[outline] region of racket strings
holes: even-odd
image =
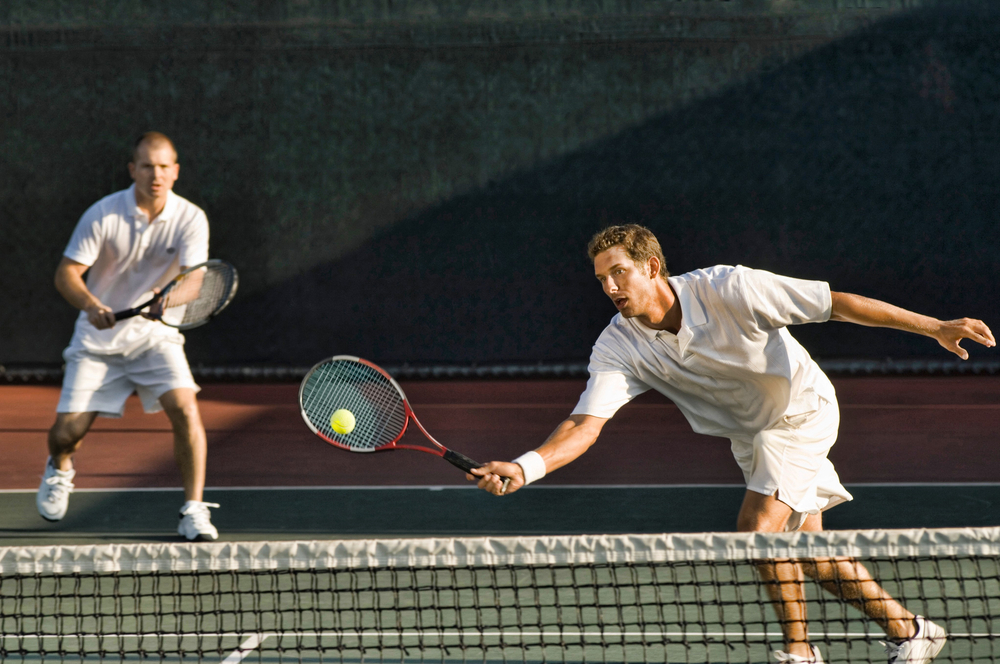
[[[163,317],[173,325],[186,325],[204,321],[216,314],[228,303],[235,280],[235,273],[230,266],[223,264],[212,264],[184,275],[163,297]]]
[[[391,381],[375,369],[356,361],[345,359],[337,359],[326,362],[314,369],[305,381],[302,392],[302,408],[309,421],[324,437],[354,451],[371,451],[393,442],[403,433],[407,417],[402,395]],[[333,429],[331,417],[339,409],[349,410],[355,416],[355,429],[342,435]]]

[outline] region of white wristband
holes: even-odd
[[[546,467],[544,459],[535,451],[530,451],[513,460],[513,462],[521,466],[525,480],[525,486],[544,477],[546,473]]]

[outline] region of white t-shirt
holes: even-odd
[[[785,328],[789,325],[829,320],[832,302],[828,283],[795,279],[745,267],[718,266],[668,278],[681,306],[682,324],[677,334],[650,329],[636,320],[616,315],[595,343],[589,365],[590,379],[573,413],[609,418],[628,401],[651,388],[673,400],[696,432],[732,438],[752,436],[776,423],[783,417],[817,410],[819,396],[836,404],[834,387],[808,353]]]
[[[137,205],[133,186],[99,200],[83,214],[64,252],[64,256],[89,267],[86,278],[87,287],[99,300],[115,312],[135,307],[152,297],[154,288],[161,288],[180,272],[181,267],[190,267],[208,260],[209,229],[205,213],[197,206],[170,191],[164,209],[151,223]],[[138,316],[121,321],[108,330],[98,330],[89,322],[86,312],[81,311],[69,349],[84,349],[93,353],[134,356],[166,338],[183,344],[183,337],[177,329]]]

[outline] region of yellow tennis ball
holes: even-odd
[[[344,409],[338,409],[332,414],[330,422],[332,428],[336,433],[344,435],[349,434],[354,430],[356,423],[355,416],[350,410]]]

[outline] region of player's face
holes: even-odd
[[[595,275],[603,287],[604,292],[609,296],[623,317],[629,318],[644,314],[656,297],[655,276],[650,274],[651,268],[645,264],[637,265],[627,254],[622,246],[614,246],[597,255],[594,260]]]
[[[137,199],[143,200],[156,199],[163,199],[172,188],[179,175],[179,165],[176,160],[176,154],[169,144],[161,142],[152,144],[147,143],[140,145],[136,152],[133,162],[129,164],[129,171],[136,185]]]

